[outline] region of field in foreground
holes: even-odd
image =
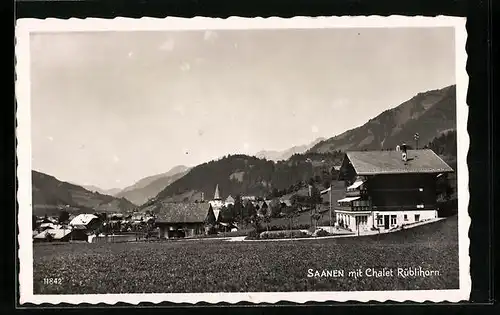
[[[406,290],[433,289],[457,289],[459,281],[457,216],[438,222],[399,232],[366,237],[272,242],[225,242],[220,240],[159,242],[155,243],[133,243],[34,245],[34,294],[144,293],[199,292],[306,291]],[[403,278],[396,275],[376,278],[364,276],[356,279],[347,275],[350,270],[371,268],[380,269],[385,267],[390,269],[414,267],[436,271],[440,274],[429,277],[411,277]],[[308,269],[321,271],[327,269],[345,270],[344,276],[339,278],[308,277]],[[56,284],[43,284],[46,278],[59,278]]]

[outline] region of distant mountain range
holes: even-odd
[[[282,151],[264,150],[260,151],[255,154],[256,157],[273,161],[280,161],[289,159],[292,155],[297,154],[303,153],[305,152],[320,142],[325,140],[325,138],[318,138],[311,143],[306,145],[295,146],[291,148]]]
[[[190,168],[186,166],[180,165],[174,167],[167,172],[147,177],[142,179],[130,186],[125,188],[116,194],[114,195],[117,197],[123,197],[129,200],[135,204],[140,205],[146,202],[150,199],[158,194],[163,189],[189,172]]]
[[[90,191],[80,186],[65,182],[59,180],[53,176],[36,171],[32,171],[32,195],[33,213],[38,216],[47,215],[58,215],[63,208],[71,213],[114,212],[124,212],[133,210],[137,206],[124,198],[118,198],[96,192]]]
[[[99,187],[92,185],[82,185],[82,187],[90,191],[102,193],[101,194],[109,195],[113,196],[121,191],[123,189],[117,188],[107,189],[103,189]]]
[[[341,134],[320,142],[307,151],[310,152],[321,153],[339,150],[364,150],[392,149],[404,142],[415,147],[414,135],[418,132],[420,146],[427,144],[444,131],[456,129],[456,86],[452,85],[442,89],[420,93],[409,100],[394,108],[385,111],[362,126],[349,130]]]

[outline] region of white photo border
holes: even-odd
[[[16,69],[17,127],[16,131],[18,164],[17,169],[18,186],[17,199],[19,210],[17,215],[18,223],[19,293],[21,305],[28,303],[39,304],[46,303],[53,304],[66,303],[73,304],[86,303],[95,304],[99,303],[112,304],[120,302],[136,305],[142,302],[157,303],[165,302],[194,304],[199,302],[216,303],[222,302],[234,304],[239,302],[262,303],[274,303],[285,301],[299,303],[312,302],[343,302],[350,301],[367,302],[371,301],[456,302],[469,300],[471,288],[469,247],[470,243],[468,235],[471,220],[468,213],[469,197],[469,174],[466,160],[469,147],[469,136],[467,131],[468,111],[466,100],[468,85],[466,44],[467,36],[465,25],[465,18],[442,16],[433,17],[379,16],[344,16],[340,17],[251,18],[231,17],[226,19],[198,17],[192,18],[144,18],[137,19],[120,17],[112,19],[91,18],[83,19],[21,19],[16,21]],[[455,31],[457,118],[457,170],[459,174],[457,181],[458,190],[459,270],[459,289],[453,290],[364,291],[306,292],[256,292],[234,293],[162,293],[140,294],[100,294],[50,295],[34,294],[33,277],[33,257],[32,234],[29,228],[32,214],[31,154],[30,83],[30,34],[37,32],[142,31],[244,29],[332,28],[355,28],[416,27],[453,27]]]

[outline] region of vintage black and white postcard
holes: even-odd
[[[377,301],[461,301],[470,298],[469,254],[468,177],[467,91],[465,18],[437,17],[359,17],[232,18],[99,19],[18,19],[16,37],[17,152],[20,303],[81,303],[238,302]]]

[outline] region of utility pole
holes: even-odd
[[[329,190],[330,188],[329,195],[329,216],[330,234],[332,231],[332,184],[330,181],[330,185]]]

